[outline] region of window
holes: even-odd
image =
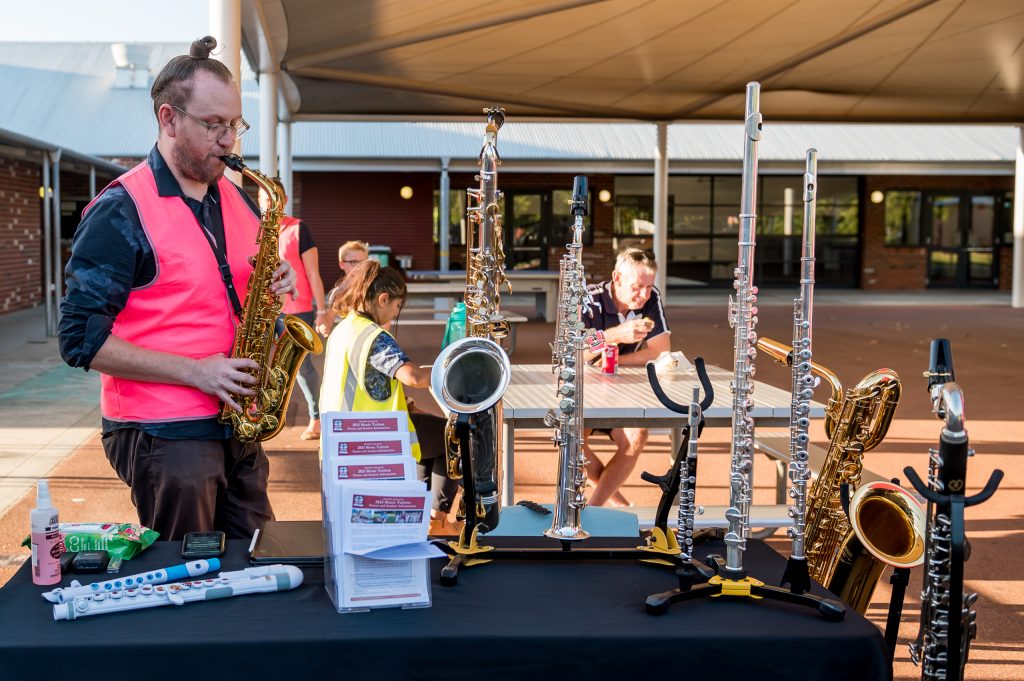
[[[884,199],[885,207],[885,246],[921,246],[921,219],[922,191],[917,191],[895,190],[897,191],[886,191]]]

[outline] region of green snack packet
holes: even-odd
[[[117,557],[127,561],[149,546],[160,536],[158,532],[140,525],[127,523],[60,523],[59,527],[66,550],[75,552],[107,550],[111,559]],[[22,545],[30,546],[30,538],[26,538]]]

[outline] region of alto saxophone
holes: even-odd
[[[544,533],[549,537],[566,541],[586,539],[589,535],[581,526],[581,516],[586,504],[586,460],[583,447],[584,350],[597,344],[600,332],[584,329],[582,314],[589,301],[581,255],[583,219],[587,212],[587,181],[585,176],[576,176],[569,210],[574,218],[572,240],[561,260],[558,309],[555,340],[552,344],[553,370],[556,374],[558,407],[545,415],[544,424],[556,429],[552,438],[559,451],[558,479],[552,526]]]
[[[274,340],[275,323],[283,303],[270,289],[273,274],[281,264],[278,249],[279,223],[284,207],[283,193],[277,182],[247,167],[239,156],[232,154],[221,158],[227,166],[251,179],[270,198],[270,206],[261,216],[258,240],[259,246],[230,357],[252,359],[259,365],[258,369],[245,371],[257,379],[253,396],[230,394],[243,409],[239,413],[224,404],[218,421],[231,425],[236,438],[243,443],[269,440],[284,428],[288,404],[299,368],[308,353],[320,354],[323,348],[321,340],[310,326],[296,316],[286,315],[282,336]]]

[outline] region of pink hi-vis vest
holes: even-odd
[[[213,250],[194,214],[180,196],[160,197],[151,167],[145,161],[111,183],[103,192],[120,183],[134,202],[156,259],[156,277],[151,283],[131,290],[125,307],[117,316],[111,334],[140,347],[195,358],[221,353],[230,354],[234,338],[236,320]],[[188,386],[131,380],[102,374],[101,409],[103,416],[111,421],[160,422],[207,418],[220,414],[219,399]],[[243,199],[235,185],[223,177],[218,181],[228,261],[239,300],[243,302],[253,268],[247,259],[258,251],[259,219]]]
[[[289,262],[296,273],[296,293],[294,301],[290,296],[286,296],[282,309],[283,313],[292,314],[312,311],[313,307],[312,292],[300,251],[300,221],[293,217],[283,215],[280,220],[279,245],[279,257]]]

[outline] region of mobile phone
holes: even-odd
[[[109,553],[105,550],[97,551],[79,551],[72,561],[71,566],[71,571],[75,573],[94,573],[103,571],[106,567],[109,559]]]
[[[185,559],[219,557],[224,554],[225,546],[225,534],[221,531],[213,531],[211,532],[187,532],[183,540],[181,555]]]

